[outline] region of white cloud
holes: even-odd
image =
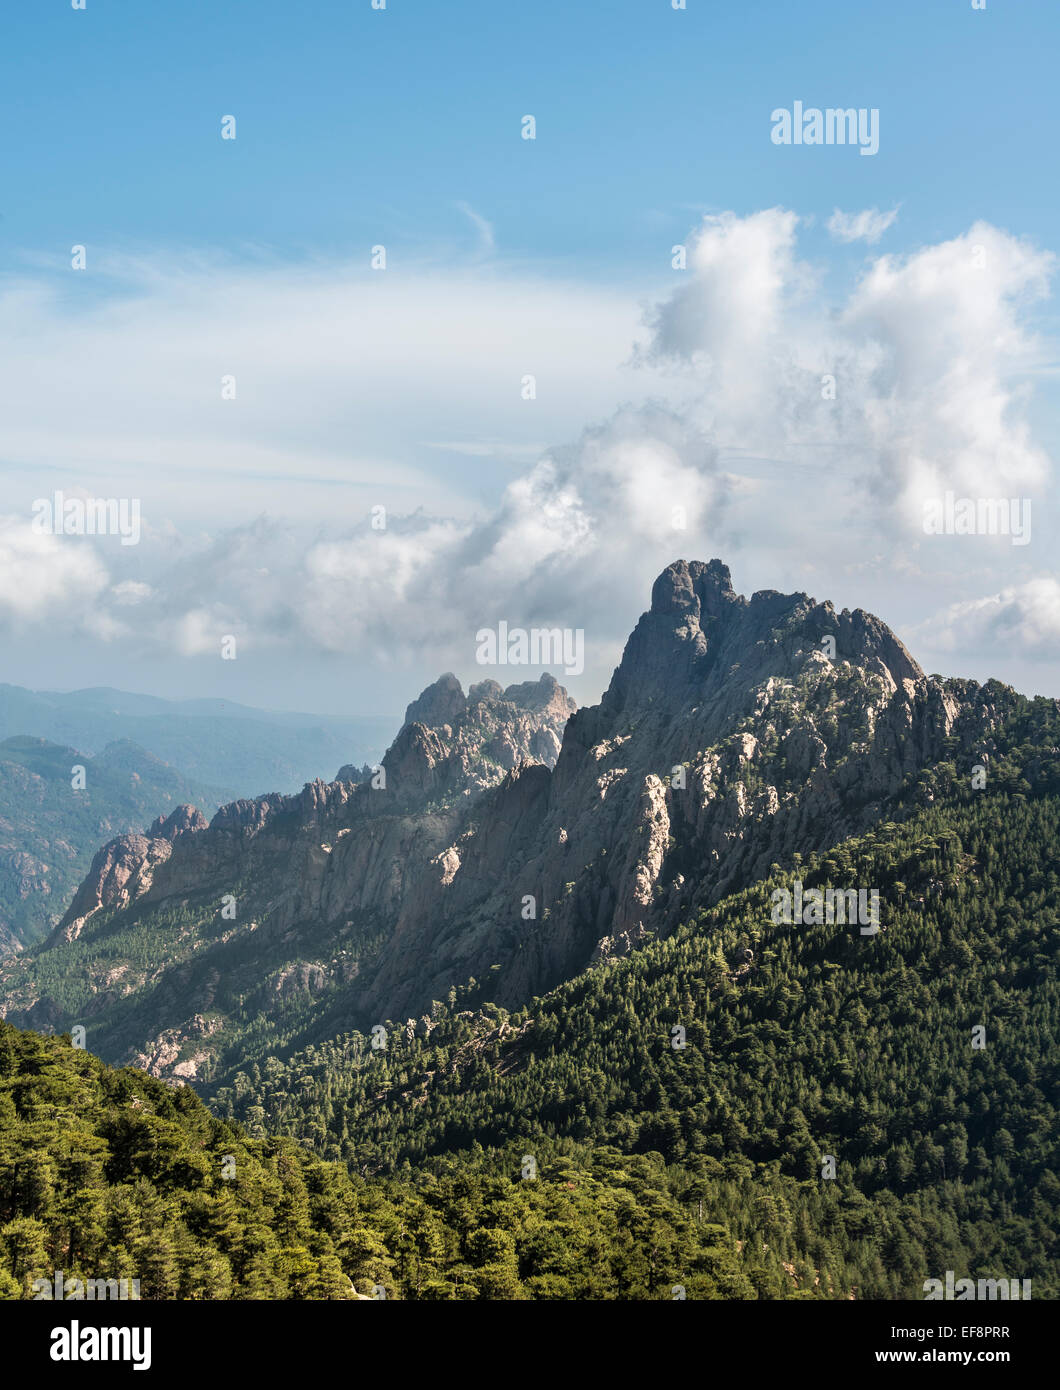
[[[741,443],[756,430],[756,423],[775,414],[777,378],[791,349],[785,342],[787,319],[813,280],[808,269],[795,258],[796,214],[776,207],[741,219],[731,213],[705,217],[689,248],[688,267],[675,291],[648,316],[653,338],[640,359],[657,366],[672,363],[685,366],[687,386],[697,393],[699,419],[724,443]]]
[[[1030,323],[1034,303],[1047,295],[1055,257],[982,222],[963,235],[902,257],[884,255],[873,262],[838,307],[825,302],[815,290],[813,273],[794,255],[795,216],[775,209],[745,218],[706,217],[690,256],[690,276],[651,317],[653,337],[644,359],[671,363],[695,397],[688,408],[719,443],[783,459],[805,444],[821,457],[840,457],[847,473],[863,478],[862,505],[881,524],[912,537],[920,531],[924,499],[952,489],[962,496],[1033,495],[1047,483],[1048,463],[1030,428],[1028,381],[1043,357]]]
[[[1039,495],[1050,473],[1046,453],[1032,439],[1026,374],[1034,369],[1040,348],[1027,324],[1027,310],[1047,293],[1055,258],[982,222],[962,236],[902,258],[885,256],[873,264],[849,301],[842,327],[855,347],[862,419],[876,452],[877,497],[891,500],[912,527],[921,523],[924,499],[951,488],[963,496]]]
[[[527,441],[575,438],[587,419],[607,417],[635,387],[636,371],[624,365],[641,313],[634,293],[552,280],[496,264],[435,266],[405,261],[392,248],[387,270],[371,272],[366,254],[354,264],[233,264],[160,253],[155,263],[94,260],[91,274],[49,280],[9,274],[0,287],[0,372],[5,384],[5,413],[0,424],[9,510],[28,505],[43,491],[80,484],[98,496],[140,495],[144,514],[217,530],[263,510],[311,522],[323,515],[364,515],[372,504],[466,515],[501,496],[510,471],[469,474],[460,460],[443,458],[422,441],[452,439],[522,448]],[[537,400],[522,400],[520,383],[527,373],[537,377]],[[235,377],[236,399],[221,400],[221,376]]]
[[[940,652],[989,652],[999,658],[1009,654],[1032,659],[1055,659],[1060,642],[1060,583],[1054,576],[1037,577],[987,596],[952,604],[920,626],[918,634]]]
[[[127,580],[114,585],[110,591],[112,600],[116,604],[120,606],[132,606],[142,602],[153,594],[151,586],[144,583],[132,580]]]
[[[627,618],[615,609],[618,594],[632,607],[642,603],[653,578],[724,506],[725,486],[715,476],[715,456],[708,444],[676,417],[660,410],[622,411],[605,426],[588,430],[578,445],[553,451],[508,486],[497,509],[472,522],[427,516],[388,516],[385,531],[365,524],[314,540],[300,529],[264,519],[230,532],[175,560],[146,593],[137,585],[138,616],[155,639],[187,655],[217,654],[222,633],[233,633],[244,649],[313,647],[339,653],[362,652],[385,664],[429,652],[471,655],[477,628],[505,618],[514,624],[538,619],[592,628],[592,640],[609,645],[606,660],[612,660]]]
[[[897,207],[888,212],[882,212],[875,207],[855,213],[846,213],[836,208],[827,224],[828,231],[836,239],[846,243],[863,240],[870,245],[876,244],[885,232],[895,222],[899,211]]]
[[[17,626],[42,622],[57,615],[67,621],[71,614],[82,620],[89,612],[91,603],[107,585],[106,570],[89,537],[39,534],[31,529],[29,516],[0,515],[0,619],[5,618]]]
[[[817,270],[798,259],[796,214],[775,208],[747,216],[709,216],[689,239],[689,269],[647,316],[651,337],[630,357],[643,316],[630,293],[540,282],[502,268],[479,274],[389,270],[373,276],[340,267],[228,271],[209,264],[140,277],[131,291],[71,313],[57,294],[13,281],[0,299],[0,328],[20,325],[0,353],[9,399],[3,454],[25,470],[27,519],[6,551],[0,531],[0,617],[46,611],[97,643],[216,659],[222,635],[235,634],[242,652],[348,655],[362,668],[420,662],[459,670],[478,627],[503,619],[583,627],[603,680],[658,572],[675,557],[754,556],[754,586],[819,583],[825,596],[871,595],[874,577],[892,623],[901,585],[918,618],[930,564],[949,564],[947,596],[969,592],[967,579],[1012,595],[1012,572],[988,570],[982,549],[924,548],[921,506],[926,493],[1034,497],[1037,536],[1049,464],[1031,429],[1030,386],[1043,355],[1031,319],[1053,270],[1052,256],[984,223],[943,244],[873,260],[836,303],[824,299]],[[76,537],[26,556],[29,498],[70,482],[101,495],[127,495],[131,475],[143,500],[143,543],[123,550]],[[220,401],[220,375],[237,375],[237,400]],[[1043,622],[1041,601],[1024,597],[1025,623]],[[371,530],[369,507],[387,506],[387,530]],[[520,398],[524,374],[537,376],[537,400]],[[576,441],[540,449],[532,439]]]

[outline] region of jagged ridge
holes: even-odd
[[[103,1054],[165,1070],[211,1054],[241,1062],[245,1028],[255,1019],[286,1020],[271,1044],[418,1012],[475,976],[486,996],[513,1006],[677,923],[801,853],[828,847],[869,826],[956,739],[964,751],[986,757],[992,732],[1018,699],[1005,687],[929,679],[885,624],[863,611],[840,612],[803,594],[734,594],[728,569],[716,559],[708,564],[676,562],[661,575],[600,705],[578,710],[551,677],[505,690],[487,680],[464,694],[454,676],[444,676],[408,707],[406,722],[383,760],[385,788],[360,780],[310,784],[296,797],[273,796],[223,807],[207,828],[185,819],[159,835],[129,838],[103,850],[51,947],[54,954],[82,933],[89,987],[78,996],[58,964],[29,966],[1,981],[0,1010],[33,1026],[69,1026],[71,1008],[99,1021]],[[121,942],[133,930],[149,930],[160,951],[155,970],[130,969]],[[218,915],[225,894],[239,904],[231,921]]]

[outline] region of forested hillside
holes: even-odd
[[[768,594],[738,601],[717,569],[669,572],[599,712],[572,716],[550,687],[531,709],[476,686],[475,705],[505,706],[499,726],[474,714],[466,747],[448,719],[465,698],[454,681],[429,688],[409,721],[385,759],[391,803],[346,780],[225,808],[210,827],[190,813],[104,849],[50,943],[0,968],[9,1017],[62,1035],[83,1025],[88,1048],[169,1076],[176,1089],[136,1071],[115,1071],[63,1040],[3,1028],[0,1058],[0,1271],[12,1298],[56,1268],[84,1277],[140,1277],[145,1297],[654,1298],[921,1298],[927,1278],[1031,1279],[1035,1297],[1057,1296],[1058,911],[1060,907],[1060,706],[997,685],[926,678],[879,623]],[[433,951],[441,998],[376,1023],[357,984],[383,945],[415,975],[420,945]],[[687,687],[663,707],[671,656],[690,644],[683,578],[701,583],[704,621],[758,666],[744,715],[725,702],[740,683],[705,639],[688,650]],[[543,895],[541,917],[520,917],[509,850],[522,837],[547,861],[567,854],[571,880]],[[495,932],[480,933],[449,904],[440,954],[420,930],[462,872],[479,911],[499,893]],[[815,623],[828,621],[861,654],[862,668],[817,653]],[[595,917],[571,906],[566,953],[549,958],[549,931],[580,881]],[[505,983],[551,978],[576,958],[586,964],[507,1011]],[[564,734],[554,770],[518,756],[539,733]],[[722,739],[683,762],[688,708]],[[511,766],[478,776],[482,740],[502,736]],[[617,940],[613,887],[637,925]],[[712,671],[723,675],[708,710],[695,705]],[[626,818],[606,818],[624,778]],[[845,913],[825,912],[824,894],[839,892]]]
[[[289,1140],[248,1141],[235,1127],[213,1118],[189,1088],[172,1089],[138,1071],[111,1069],[64,1038],[44,1037],[0,1024],[0,1299],[33,1297],[33,1280],[73,1279],[139,1279],[143,1299],[486,1299],[743,1298],[755,1296],[731,1235],[679,1200],[661,1163],[605,1150],[542,1162],[535,1178],[459,1161],[413,1180],[359,1180],[340,1165],[315,1159]]]
[[[973,790],[966,770],[942,763],[908,791],[927,808],[770,877],[625,960],[596,968],[516,1014],[475,1005],[479,986],[470,984],[417,1023],[389,1028],[384,1050],[357,1033],[242,1073],[215,1100],[256,1130],[293,1132],[362,1173],[392,1172],[474,1147],[536,1153],[564,1142],[661,1155],[686,1173],[687,1193],[703,1196],[744,1242],[767,1246],[759,1286],[806,1255],[837,1284],[869,1297],[919,1296],[923,1280],[949,1268],[985,1276],[1033,1277],[1036,1294],[1057,1293],[1055,1220],[1060,1182],[1056,1124],[1060,857],[1056,705],[1026,701],[992,754],[986,787]],[[858,925],[773,923],[771,894],[799,877],[809,888],[873,886],[881,893],[881,931],[863,936]],[[835,1179],[820,1176],[827,1155],[835,1157]]]
[[[0,742],[0,957],[41,940],[61,918],[100,843],[119,833],[140,829],[184,802],[194,802],[209,815],[232,794],[230,788],[194,780],[127,739],[111,742],[95,756],[34,737],[19,736]],[[84,769],[83,785],[73,786],[77,767]]]

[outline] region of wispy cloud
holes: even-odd
[[[493,225],[472,208],[467,202],[461,201],[456,204],[459,209],[472,223],[478,231],[480,239],[480,252],[485,255],[491,255],[495,249],[495,239]]]
[[[855,213],[846,213],[838,209],[834,211],[827,224],[827,229],[834,238],[846,243],[862,240],[871,245],[876,244],[891,225],[895,222],[899,211],[897,207],[887,212],[882,212],[876,207]]]

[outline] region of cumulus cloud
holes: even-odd
[[[992,652],[999,657],[1012,654],[1038,660],[1055,658],[1060,641],[1060,582],[1054,577],[1045,575],[987,596],[952,604],[919,627],[918,633],[942,652]]]
[[[674,363],[685,367],[688,386],[697,393],[697,412],[704,425],[725,442],[745,443],[758,433],[757,423],[776,414],[779,388],[793,353],[787,327],[813,277],[808,267],[796,260],[795,242],[798,217],[793,213],[776,207],[741,218],[731,213],[706,217],[691,242],[682,284],[647,316],[652,337],[640,360],[656,366]]]
[[[65,621],[83,621],[91,614],[93,602],[106,586],[108,573],[90,538],[51,535],[33,531],[30,516],[0,515],[0,616],[16,626],[39,623],[59,615]]]
[[[919,524],[924,499],[951,488],[963,495],[991,497],[1040,492],[1049,474],[1047,455],[1032,439],[1026,376],[1034,367],[1041,348],[1025,317],[1030,305],[1046,296],[1055,258],[984,223],[978,223],[966,234],[903,258],[884,256],[874,263],[850,298],[841,326],[856,351],[853,362],[861,398],[859,412],[875,451],[874,479],[878,497],[890,499],[912,525]]]
[[[48,610],[97,642],[153,647],[187,658],[214,656],[228,634],[246,651],[360,653],[369,666],[424,660],[458,669],[478,627],[505,620],[584,627],[605,672],[660,569],[679,555],[695,558],[759,547],[761,582],[781,584],[779,553],[789,545],[795,572],[823,574],[829,596],[870,563],[881,574],[922,577],[922,504],[928,494],[1034,496],[1048,484],[1049,464],[1031,429],[1030,386],[1045,354],[1031,324],[1053,270],[1052,256],[984,222],[941,244],[871,260],[837,300],[824,297],[820,272],[798,256],[798,216],[780,208],[707,217],[689,238],[688,268],[644,316],[633,295],[533,282],[509,272],[359,276],[322,267],[218,275],[215,266],[188,266],[70,315],[56,294],[10,285],[0,299],[0,321],[23,325],[18,348],[0,349],[11,402],[5,451],[35,484],[43,468],[63,487],[69,474],[98,494],[143,493],[144,541],[124,550],[80,538],[31,537],[27,519],[0,533],[0,615],[16,622]],[[1047,591],[1005,588],[1012,575],[976,574],[999,591],[976,618],[981,627],[997,602],[1032,643],[1047,629]],[[236,401],[221,402],[219,377],[230,369],[239,381]],[[973,572],[982,560],[966,548],[945,561]],[[971,618],[956,604],[951,626],[972,632]],[[371,526],[375,504],[386,505],[386,529]],[[524,400],[519,384],[535,375],[537,398]],[[55,410],[55,382],[64,382],[63,411]]]
[[[1030,311],[1048,292],[1055,257],[985,223],[976,223],[966,234],[907,255],[876,258],[837,307],[814,293],[813,273],[794,256],[796,218],[778,209],[744,218],[707,217],[692,246],[690,279],[650,316],[652,338],[643,359],[671,362],[700,393],[692,407],[720,442],[784,457],[803,440],[820,451],[844,451],[844,466],[864,481],[862,501],[884,527],[891,523],[909,535],[920,529],[925,499],[951,489],[970,496],[1033,495],[1048,477],[1047,456],[1031,435],[1029,381],[1044,353],[1030,324]]]
[[[111,590],[111,599],[118,606],[132,606],[142,602],[151,596],[153,592],[150,585],[134,580],[124,580],[113,586]]]
[[[895,208],[888,212],[882,212],[875,207],[855,213],[846,213],[836,208],[827,224],[828,231],[837,240],[846,243],[862,240],[871,245],[875,245],[897,218],[899,209]]]

